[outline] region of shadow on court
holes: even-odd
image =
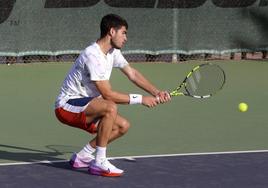
[[[197,187],[206,188],[222,187],[227,188],[268,188],[268,153],[261,153],[225,154],[206,155],[178,156],[142,158],[137,158],[136,162],[132,162],[121,159],[111,161],[117,166],[125,170],[125,174],[121,177],[117,178],[111,178],[95,176],[88,174],[87,169],[73,170],[67,162],[47,164],[15,165],[0,167],[0,177],[1,187],[18,188],[31,188],[36,187],[40,188],[55,187],[90,187],[107,188],[111,187],[126,188],[144,188],[152,187],[155,188],[193,188]]]
[[[6,145],[0,144],[0,161],[3,160],[15,161],[20,162],[33,162],[46,160],[47,161],[56,161],[63,160],[63,159],[59,157],[65,154],[70,154],[76,151],[80,148],[74,146],[60,145],[48,145],[44,147],[48,150],[46,151],[45,151],[23,147],[8,145]]]

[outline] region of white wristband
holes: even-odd
[[[129,104],[142,104],[142,95],[138,94],[129,94],[129,99],[130,97]]]

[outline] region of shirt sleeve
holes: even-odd
[[[127,61],[122,54],[120,50],[116,49],[114,51],[114,60],[113,67],[122,68],[127,65],[128,65],[128,62]]]
[[[89,72],[90,76],[90,80],[94,81],[107,80],[105,70],[106,72],[106,70],[103,63],[102,64],[100,58],[94,55],[89,55],[87,62],[85,64]]]

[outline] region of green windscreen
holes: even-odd
[[[182,53],[186,54],[205,53],[218,53],[263,50],[268,50],[268,4],[266,0],[189,0],[185,1],[179,0],[151,0],[147,1],[135,0],[11,0],[7,1],[5,0],[0,2],[0,55],[6,56],[11,55],[19,56],[22,55],[53,55],[78,53],[88,45],[99,37],[99,24],[102,17],[109,13],[115,13],[120,15],[126,19],[129,23],[128,42],[122,51],[125,53],[152,53],[156,54],[167,53]]]

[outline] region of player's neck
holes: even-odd
[[[97,40],[97,44],[99,45],[102,52],[106,55],[112,48],[110,41],[108,38],[102,38]]]

